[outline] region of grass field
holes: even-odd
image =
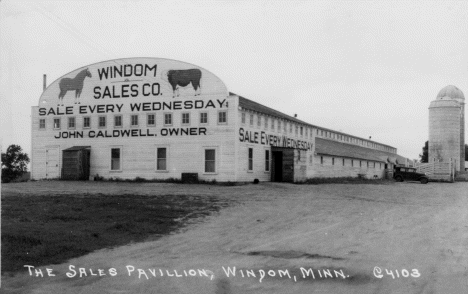
[[[202,197],[195,195],[119,195],[87,194],[77,195],[66,195],[40,196],[32,195],[16,197],[6,195],[2,196],[2,253],[2,274],[25,269],[24,264],[44,265],[62,263],[69,259],[83,255],[98,249],[107,248],[144,240],[149,237],[154,238],[167,234],[181,227],[190,219],[204,216],[228,204],[224,200],[221,204],[215,197]]]

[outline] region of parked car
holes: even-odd
[[[394,169],[394,173],[393,178],[398,182],[403,182],[404,180],[413,181],[419,181],[423,184],[427,184],[429,180],[426,174],[416,172],[416,168],[404,167],[395,167]]]

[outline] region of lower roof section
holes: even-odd
[[[396,164],[405,165],[408,159],[396,154],[388,152],[372,149],[350,144],[343,143],[335,141],[316,137],[315,142],[316,142],[315,153],[321,155],[325,155],[359,159],[373,161]]]
[[[92,147],[90,146],[75,146],[62,150],[65,151],[76,151],[85,149],[89,149]]]

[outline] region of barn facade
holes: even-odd
[[[382,177],[397,164],[408,165],[408,161],[397,154],[396,148],[380,143],[310,124],[230,92],[222,81],[212,73],[195,65],[173,60],[153,58],[132,58],[106,61],[81,68],[67,74],[50,84],[40,97],[38,106],[32,106],[32,148],[31,175],[32,179],[73,178],[73,171],[81,173],[74,178],[86,178],[156,179],[181,178],[182,174],[196,174],[201,180],[234,181],[279,181],[294,182],[313,177],[361,176],[371,178]]]

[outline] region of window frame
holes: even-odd
[[[165,112],[163,118],[163,125],[166,126],[172,126],[173,124],[173,113],[171,112]],[[167,119],[165,118],[169,117],[170,119],[170,123],[167,123]]]
[[[46,119],[44,118],[40,118],[39,121],[39,130],[45,130],[46,128]]]
[[[123,146],[121,145],[117,145],[113,146],[110,146],[110,161],[109,172],[122,172],[123,168]],[[113,169],[112,167],[113,162],[112,151],[114,149],[118,149],[119,151],[119,168],[117,169]]]
[[[200,112],[200,124],[204,125],[208,124],[208,112]],[[206,122],[203,122],[202,120],[204,114],[206,117]]]
[[[217,119],[218,125],[226,125],[228,122],[228,115],[227,110],[219,110],[217,114]],[[224,115],[225,121],[223,122],[220,121],[221,115],[222,114],[224,113]]]
[[[72,129],[72,130],[76,129],[76,117],[74,116],[69,116],[71,117],[67,117],[67,129]],[[73,126],[71,126],[71,122],[73,122]]]
[[[137,114],[132,114],[130,117],[130,126],[133,127],[139,127],[139,115]],[[136,118],[136,124],[134,124],[134,118]]]
[[[155,159],[156,157],[155,164],[155,172],[163,173],[165,172],[169,172],[169,151],[170,149],[168,145],[155,145]],[[158,149],[165,149],[165,169],[158,169],[159,159],[160,159],[158,156]]]
[[[154,113],[147,113],[146,118],[146,123],[147,127],[155,127],[156,125],[156,114]],[[153,122],[151,125],[150,120],[150,116],[153,116]]]
[[[209,174],[213,175],[218,173],[218,160],[219,162],[218,155],[218,147],[212,146],[206,146],[204,147],[203,148],[203,174]],[[214,162],[213,168],[214,166],[214,171],[207,171],[207,167],[206,162],[207,164],[207,160],[206,156],[207,154],[206,152],[210,150],[213,150],[214,152],[214,160],[209,160]]]
[[[91,117],[89,116],[84,116],[83,119],[83,129],[87,129],[91,128]],[[85,124],[87,118],[88,119],[88,123],[87,127]]]
[[[114,115],[114,128],[122,128],[123,126],[123,118],[121,114],[117,115]],[[117,118],[120,118],[120,125],[117,125]]]
[[[188,112],[182,112],[181,115],[181,125],[188,126],[190,125],[190,113]],[[187,119],[187,122],[184,122],[184,119]],[[184,117],[185,116],[187,117]]]
[[[248,147],[248,159],[247,164],[248,162],[248,167],[247,171],[249,172],[253,172],[253,149],[255,148],[251,147]]]
[[[58,117],[54,117],[53,120],[53,129],[56,130],[60,130],[61,128],[61,119],[60,117],[56,118]],[[55,123],[58,122],[58,124]]]
[[[264,171],[269,173],[271,169],[271,153],[269,149],[265,149],[265,169]]]
[[[98,128],[106,128],[107,126],[107,117],[105,116],[98,116]],[[101,119],[104,119],[104,126],[101,125]]]

